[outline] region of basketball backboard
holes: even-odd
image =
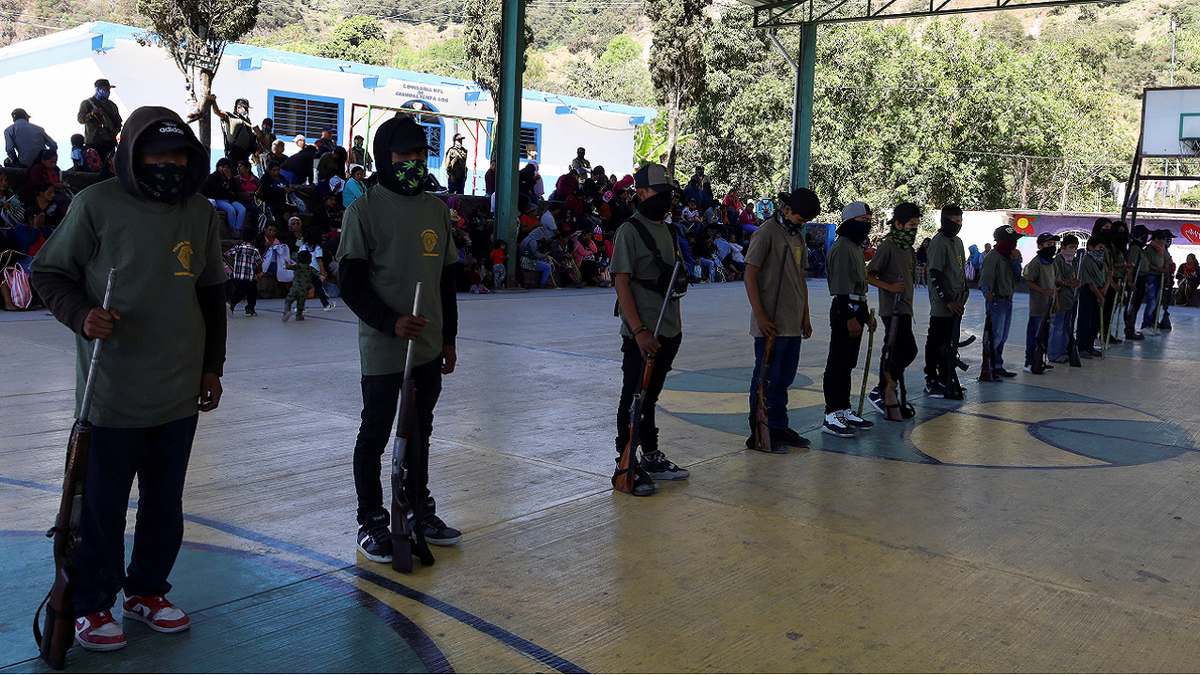
[[[1142,139],[1141,156],[1146,157],[1191,157],[1200,155],[1200,87],[1175,87],[1171,88],[1149,88],[1145,90],[1143,101]]]

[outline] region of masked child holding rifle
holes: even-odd
[[[1080,281],[1078,277],[1079,261],[1077,256],[1079,241],[1075,235],[1067,234],[1062,237],[1061,250],[1054,260],[1058,289],[1058,311],[1054,313],[1052,320],[1048,353],[1049,361],[1056,363],[1070,363],[1069,344],[1069,336],[1073,328],[1072,323],[1075,313]]]
[[[408,116],[399,116],[382,123],[374,139],[374,155],[381,164],[378,183],[346,209],[338,252],[340,285],[345,304],[359,317],[359,339],[364,407],[352,462],[358,505],[357,549],[371,562],[391,563],[393,551],[390,522],[381,484],[381,457],[391,437],[397,414],[409,339],[414,341],[415,432],[404,456],[408,489],[422,501],[423,538],[429,544],[449,546],[460,542],[462,534],[436,516],[436,504],[428,488],[428,456],[434,409],[441,391],[443,375],[455,371],[458,316],[452,267],[458,260],[458,251],[452,240],[450,211],[442,201],[424,191],[428,145],[424,129]],[[423,282],[420,316],[410,315],[417,282]]]
[[[1101,314],[1105,299],[1104,291],[1107,287],[1108,277],[1104,264],[1105,256],[1105,240],[1102,235],[1094,235],[1087,241],[1087,253],[1080,266],[1080,280],[1082,285],[1078,302],[1078,311],[1077,342],[1081,358],[1101,357],[1101,351],[1096,349],[1094,345],[1101,327]]]
[[[756,447],[755,431],[757,427],[759,381],[763,374],[764,351],[768,337],[775,337],[764,397],[767,405],[771,447],[786,445],[807,448],[811,443],[790,428],[787,411],[788,389],[794,380],[798,367],[802,340],[812,336],[808,302],[808,291],[804,270],[807,265],[807,250],[804,236],[806,224],[820,213],[820,203],[815,193],[805,188],[798,189],[778,195],[780,206],[775,215],[756,230],[745,257],[746,267],[745,286],[752,312],[750,332],[754,339],[756,361],[751,384],[749,422],[751,434],[746,443],[748,449]]]
[[[842,223],[837,230],[838,238],[831,247],[826,260],[829,292],[832,297],[830,312],[831,331],[828,357],[823,379],[823,387],[826,406],[822,432],[841,438],[854,437],[856,430],[873,428],[874,424],[858,416],[851,407],[852,374],[857,362],[863,331],[873,319],[869,318],[866,294],[868,287],[865,270],[863,247],[871,228],[871,210],[864,202],[853,202],[844,208],[841,215]]]
[[[921,214],[915,203],[901,203],[894,210],[889,224],[891,229],[881,242],[867,268],[868,283],[879,289],[879,313],[886,331],[881,353],[879,385],[868,395],[872,406],[890,421],[900,421],[914,416],[915,412],[907,402],[904,384],[904,371],[916,358],[918,349],[913,332],[913,293],[917,261],[914,245]]]

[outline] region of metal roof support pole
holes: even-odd
[[[809,181],[811,131],[812,131],[817,24],[813,23],[804,23],[801,27],[799,58],[794,95],[792,157],[790,182],[791,188],[808,187]]]
[[[508,243],[508,287],[516,285],[517,242],[519,229],[518,216],[518,187],[519,157],[518,144],[520,133],[523,74],[520,67],[524,49],[525,0],[502,0],[501,70],[499,86],[500,92],[495,129],[495,151],[497,167],[495,238]]]

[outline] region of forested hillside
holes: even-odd
[[[1200,4],[1190,0],[1133,0],[1040,11],[1016,11],[948,18],[824,26],[819,33],[812,175],[815,188],[835,205],[861,198],[884,204],[903,198],[932,203],[953,199],[972,208],[1015,207],[1092,210],[1113,208],[1112,183],[1124,181],[1135,142],[1142,87],[1167,85],[1172,78],[1171,21],[1176,21],[1174,83],[1200,84]],[[682,115],[679,166],[703,164],[721,187],[736,186],[757,195],[781,185],[788,165],[793,73],[763,31],[752,30],[750,12],[737,2],[720,0],[708,10],[714,21],[703,43],[704,78]],[[463,40],[463,0],[261,0],[261,16],[249,43],[457,77],[469,76]],[[526,87],[640,105],[661,104],[651,80],[653,27],[637,0],[544,0],[529,3],[527,17],[533,36],[525,79]],[[133,0],[0,0],[0,45],[96,19],[142,25]],[[665,122],[645,128],[638,149],[656,158],[666,134]],[[788,50],[797,48],[797,30],[778,33]]]

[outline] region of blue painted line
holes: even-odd
[[[528,657],[563,673],[587,673],[587,671],[556,654],[466,611],[410,587],[354,565],[347,567],[344,561],[290,542],[201,516],[184,513],[184,519],[234,536],[312,559],[344,571],[427,606],[478,630],[508,647]],[[51,493],[59,493],[62,489],[27,481],[0,476],[0,483],[14,485]],[[136,508],[136,504],[130,502],[131,508]]]

